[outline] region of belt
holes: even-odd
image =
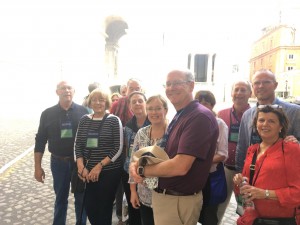
[[[191,193],[193,194],[188,193],[190,194],[179,192],[172,190],[167,189],[155,188],[154,191],[156,191],[158,193],[162,193],[167,195],[180,196],[186,196],[195,195],[198,193]]]
[[[225,166],[227,169],[236,171],[236,170],[235,166],[225,165]]]
[[[52,153],[51,156],[56,159],[63,161],[74,161],[74,156],[59,156]]]

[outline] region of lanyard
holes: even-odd
[[[255,128],[251,128],[250,140],[249,141],[249,146],[257,143],[261,143],[261,139],[259,135],[258,135],[254,129]]]
[[[233,143],[237,143],[238,139],[238,136],[240,127],[240,123],[239,119],[238,119],[236,114],[234,110],[233,112],[230,112],[230,125],[228,131],[228,141]],[[232,118],[232,113],[234,117],[237,122],[233,123]]]
[[[235,119],[236,120],[238,125],[240,124],[240,121],[234,109],[233,112],[230,113],[230,126],[232,124],[232,120],[231,115],[233,115]]]
[[[162,142],[161,147],[164,148],[167,146],[167,141],[170,134],[176,124],[177,124],[178,120],[183,113],[184,111],[184,109],[182,109],[178,111],[174,117],[169,125],[165,134],[163,138],[164,140]]]
[[[91,122],[89,126],[90,126],[88,130],[87,131],[87,137],[86,144],[86,148],[89,149],[95,148],[99,146],[100,132],[101,134],[102,127],[105,121],[109,114],[107,113],[106,113],[100,122],[99,126],[98,126],[97,130],[93,129],[90,129],[92,124],[94,123],[93,117],[94,119],[94,114],[92,115]]]

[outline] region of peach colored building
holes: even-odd
[[[277,81],[279,82],[278,88],[276,90],[277,96],[281,97],[294,96],[300,96],[300,88],[296,88],[300,86],[300,37],[299,39],[300,32],[296,33],[297,32],[296,28],[286,25],[279,25],[277,26],[264,28],[262,37],[253,43],[250,59],[250,80],[254,72],[262,68],[268,69],[275,73]]]

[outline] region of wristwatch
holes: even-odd
[[[270,194],[269,190],[266,189],[265,192],[265,197],[267,200],[270,196]]]
[[[146,177],[144,175],[144,166],[138,166],[138,171],[137,169],[138,174],[142,177]]]

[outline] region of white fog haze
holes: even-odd
[[[232,0],[225,1],[219,0],[206,1],[200,0],[172,1],[142,1],[132,0],[126,1],[106,0],[92,1],[44,0],[12,0],[0,2],[0,73],[1,77],[0,90],[2,110],[0,116],[10,115],[39,117],[42,110],[57,103],[58,99],[55,93],[56,84],[61,80],[67,80],[73,83],[76,91],[74,101],[81,104],[83,98],[88,92],[87,87],[89,83],[95,81],[99,82],[104,86],[123,83],[130,77],[138,77],[144,82],[146,91],[153,93],[164,90],[158,83],[163,84],[167,69],[174,66],[183,67],[187,65],[187,53],[193,51],[217,52],[218,70],[224,72],[225,77],[235,62],[241,65],[241,76],[248,77],[248,63],[251,45],[261,34],[261,29],[267,26],[278,23],[280,19],[279,9],[284,9],[285,19],[293,25],[293,21],[300,21],[299,14],[295,13],[300,7],[299,1],[259,0],[248,0],[244,1]],[[120,15],[128,24],[127,34],[120,39],[118,65],[119,79],[114,81],[105,71],[104,64],[104,58],[105,46],[103,40],[105,18],[111,15]]]

